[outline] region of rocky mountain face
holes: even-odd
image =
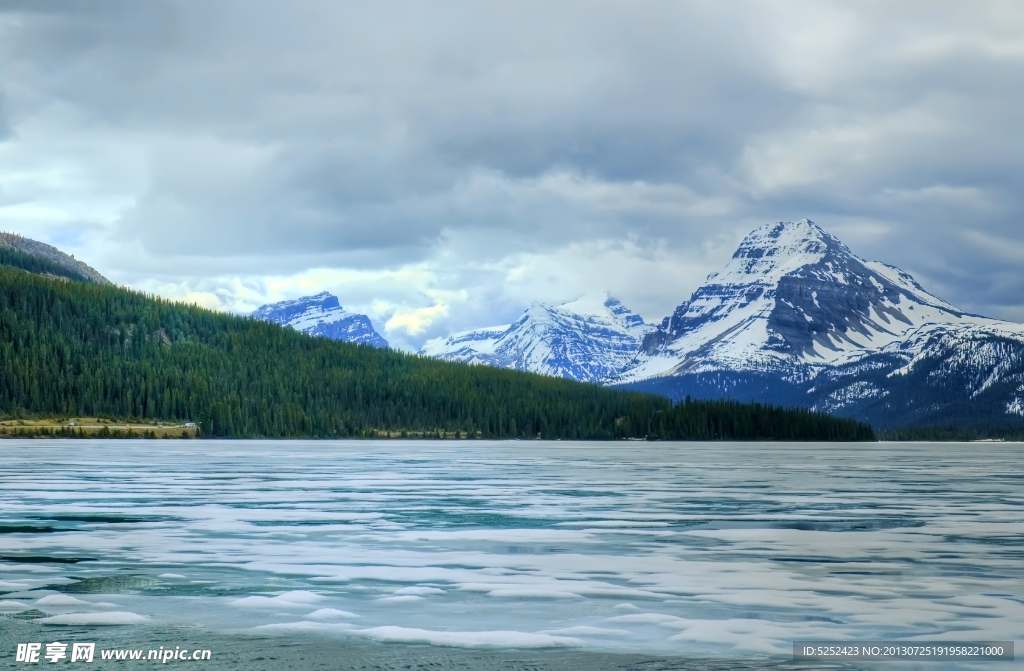
[[[642,341],[652,328],[617,300],[604,294],[593,294],[563,305],[551,306],[538,303],[531,305],[515,323],[457,333],[449,337],[430,341],[421,349],[420,354],[454,361],[483,364],[569,378],[581,381],[600,382],[614,375],[634,359]]]
[[[326,291],[316,295],[264,305],[253,312],[251,316],[264,321],[285,325],[309,334],[382,348],[388,347],[388,342],[376,332],[369,318],[364,315],[347,312],[341,306],[338,298]]]
[[[625,388],[656,393],[675,398],[725,398],[807,408],[835,415],[863,419],[880,428],[919,425],[946,426],[983,429],[1024,426],[1024,334],[1019,324],[997,325],[934,325],[923,328],[906,341],[868,354],[857,360],[837,365],[792,370],[789,374],[766,371],[721,369],[675,375],[658,376],[621,385]]]
[[[10,249],[48,260],[70,271],[84,279],[101,284],[113,284],[93,268],[56,248],[50,245],[12,233],[0,232],[0,248]]]

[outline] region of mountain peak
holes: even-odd
[[[821,251],[832,246],[846,247],[840,241],[811,220],[805,218],[796,222],[788,221],[780,221],[764,224],[755,229],[745,237],[739,248],[737,253],[746,248],[753,249],[758,248],[788,250],[798,250],[810,252]]]
[[[318,312],[323,313],[339,311],[344,311],[338,298],[327,291],[323,291],[315,295],[286,300],[263,305],[250,315],[258,319],[280,323],[285,323],[279,317],[286,314],[289,318],[297,314],[309,312]]]
[[[511,325],[463,332],[428,342],[421,350],[421,354],[451,360],[524,370],[592,382],[597,382],[619,371],[635,357],[642,339],[652,328],[644,323],[642,318],[603,291],[586,294],[572,301],[555,306],[541,302],[534,303]]]
[[[730,262],[722,272],[714,274],[708,278],[733,283],[762,279],[769,282],[777,281],[778,277],[800,267],[818,263],[830,253],[843,258],[852,257],[852,252],[840,241],[808,218],[795,222],[778,221],[760,226],[747,235],[739,245]]]
[[[325,310],[338,309],[342,309],[339,299],[328,291],[323,291],[315,295],[296,299],[295,303],[302,303],[306,305],[316,305]]]
[[[593,315],[605,313],[611,306],[618,303],[615,299],[611,299],[607,291],[593,291],[585,294],[571,301],[559,305],[558,308],[581,314],[588,314]]]
[[[328,337],[332,339],[371,345],[383,348],[388,346],[388,342],[376,332],[367,316],[348,312],[343,309],[338,298],[326,291],[315,295],[264,305],[253,312],[251,316],[264,321],[285,325],[306,333]]]
[[[710,369],[762,368],[769,369],[829,365],[855,360],[896,342],[921,325],[941,323],[958,324],[973,318],[927,292],[902,270],[858,258],[842,242],[808,219],[795,222],[773,222],[759,227],[746,236],[724,270],[714,274],[654,332],[643,341],[644,360],[629,374],[635,377],[679,373],[698,367]]]

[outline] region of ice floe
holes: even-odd
[[[52,594],[39,599],[33,604],[37,607],[42,606],[72,607],[83,606],[91,606],[92,603],[64,594]]]
[[[409,586],[396,590],[393,594],[400,595],[413,595],[420,596],[444,594],[445,590],[437,588],[425,586]]]
[[[322,601],[323,597],[313,592],[302,590],[294,590],[274,597],[256,596],[247,597],[232,601],[230,605],[240,608],[269,608],[306,607],[310,604]]]
[[[346,611],[330,608],[321,608],[305,616],[306,617],[315,620],[327,620],[353,618],[359,618],[359,615]]]
[[[623,629],[614,629],[586,626],[574,626],[560,629],[544,630],[537,633],[542,633],[563,636],[595,636],[599,637],[608,636],[618,637],[627,636],[631,636],[633,632]]]
[[[37,619],[36,622],[47,625],[92,626],[109,626],[141,624],[150,621],[148,617],[131,612],[123,611],[115,611],[111,612],[87,613],[72,613],[55,615]]]
[[[375,600],[378,602],[397,603],[411,603],[424,601],[424,597],[413,595],[401,595],[397,596],[382,597]]]
[[[546,648],[575,647],[584,645],[581,640],[571,637],[516,631],[439,631],[393,626],[383,626],[360,630],[356,633],[360,636],[383,642],[396,643],[415,643],[454,647],[475,648]]]

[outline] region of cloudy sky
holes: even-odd
[[[369,314],[391,343],[408,348],[450,331],[510,321],[533,301],[559,303],[593,290],[608,290],[649,320],[660,320],[727,259],[745,232],[766,221],[812,218],[865,257],[900,265],[935,293],[971,311],[1024,322],[1024,2],[575,2],[334,2],[291,0],[0,2],[0,228],[49,242],[88,262],[116,283],[233,312],[246,312],[265,302],[330,290],[349,308]]]

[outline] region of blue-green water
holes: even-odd
[[[0,611],[0,659],[13,663],[17,642],[95,642],[97,648],[209,647],[217,659],[206,668],[400,668],[413,661],[428,668],[697,668],[745,668],[786,663],[794,640],[1014,640],[1024,624],[1024,500],[1021,444],[837,444],[197,441],[8,441],[0,443]]]

